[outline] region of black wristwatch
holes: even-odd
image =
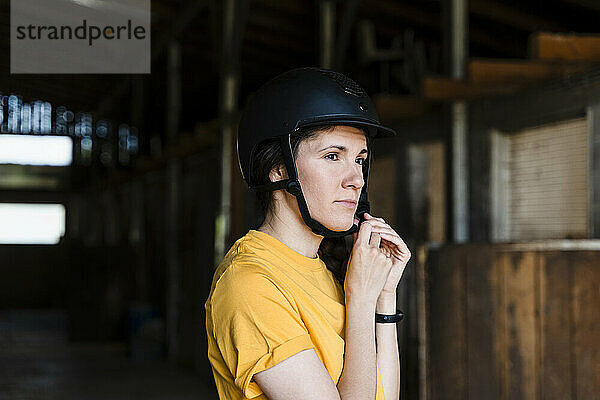
[[[375,322],[378,323],[395,323],[399,322],[403,319],[404,315],[404,314],[401,310],[397,309],[395,314],[382,314],[376,313],[375,316]]]

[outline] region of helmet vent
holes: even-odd
[[[325,70],[326,71],[320,71],[329,78],[341,86],[344,90],[344,91],[357,97],[365,97],[366,93],[356,82],[344,75],[338,72]]]

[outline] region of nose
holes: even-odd
[[[361,189],[364,185],[364,179],[362,166],[358,164],[354,163],[347,169],[342,182],[342,187],[347,188]]]

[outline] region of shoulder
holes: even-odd
[[[248,257],[239,257],[230,264],[223,272],[214,290],[228,291],[233,290],[244,293],[261,288],[270,288],[276,286],[274,278],[268,269],[259,262]]]
[[[218,303],[222,305],[225,303],[234,308],[257,305],[265,300],[293,302],[293,298],[282,282],[272,273],[271,269],[262,264],[260,261],[247,256],[237,257],[226,269],[225,269],[216,283],[210,300],[213,304]]]

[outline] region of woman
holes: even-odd
[[[234,244],[216,270],[206,307],[209,358],[220,398],[227,399],[395,399],[399,397],[399,358],[395,322],[400,319],[396,309],[396,288],[411,254],[399,235],[383,220],[360,210],[368,210],[367,189],[370,138],[393,134],[391,130],[380,125],[372,103],[364,91],[344,75],[314,68],[303,68],[284,73],[263,86],[249,102],[238,128],[238,154],[244,180],[259,196],[265,215],[264,223],[256,230],[251,230]],[[351,234],[354,239],[349,257],[344,252],[344,237]]]

